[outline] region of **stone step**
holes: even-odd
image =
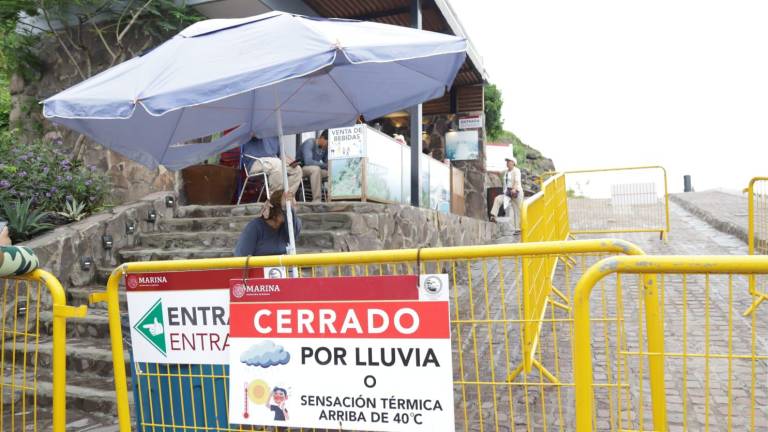
[[[65,430],[69,432],[119,432],[119,427],[116,415],[94,411],[87,411],[71,407],[67,407],[66,414],[66,425]],[[53,429],[53,411],[51,406],[38,406],[35,412],[27,404],[27,409],[24,411],[17,407],[17,414],[12,416],[8,408],[2,413],[3,425],[7,425],[7,430],[18,431],[49,431]],[[36,421],[36,425],[31,424]]]
[[[106,288],[106,283],[105,285],[67,288],[67,298],[68,304],[75,306],[86,305],[91,309],[100,309],[104,310],[108,307],[106,302],[102,302],[89,305],[89,294],[97,292],[103,292]],[[119,291],[120,303],[120,310],[125,311],[127,302],[125,292],[125,290],[121,288]]]
[[[156,232],[190,232],[213,231],[242,232],[246,225],[257,216],[253,215],[246,216],[234,216],[192,217],[178,218],[161,221],[156,226]],[[304,228],[316,230],[351,230],[355,219],[355,213],[345,212],[323,214],[319,213],[299,213]]]
[[[227,257],[231,257],[233,253],[233,248],[199,248],[177,249],[166,249],[151,248],[147,249],[132,249],[128,250],[124,249],[119,252],[122,262],[154,261],[167,260],[178,260]],[[306,247],[297,247],[297,254],[321,253],[332,252],[333,250]]]
[[[240,236],[240,232],[231,232],[219,231],[209,232],[184,232],[144,234],[140,235],[140,243],[142,247],[153,249],[175,249],[208,248],[216,249],[225,248],[233,250]],[[335,239],[343,234],[334,231],[302,230],[297,240],[297,247],[312,247],[324,249],[336,249],[336,243]]]
[[[109,414],[116,414],[116,395],[113,377],[104,377],[96,379],[92,376],[73,373],[68,373],[66,377],[66,396],[67,410],[72,409]],[[48,369],[10,370],[7,365],[3,373],[3,405],[10,405],[12,399],[14,404],[22,403],[21,391],[17,390],[11,395],[11,388],[22,386],[29,388],[25,391],[26,399],[26,404],[31,404],[36,389],[37,407],[50,407],[52,403],[52,372]],[[129,402],[133,399],[132,392],[129,391]]]
[[[224,205],[202,206],[197,205],[181,206],[176,209],[175,214],[176,218],[224,217],[251,215],[254,216],[258,215],[261,211],[262,204],[246,204],[241,206],[229,205]],[[338,201],[340,202],[316,203],[305,203],[301,202],[297,203],[296,208],[297,213],[301,214],[308,213],[330,213],[341,212],[364,213],[380,213],[388,205],[364,202],[360,202]]]
[[[111,347],[108,340],[101,343],[85,339],[67,339],[66,345],[68,374],[73,373],[79,376],[89,375],[94,379],[99,380],[103,378],[113,379],[113,367]],[[4,347],[6,364],[15,363],[19,369],[26,363],[27,368],[33,368],[36,361],[38,369],[51,370],[53,345],[51,336],[43,336],[36,348],[34,343],[17,340],[16,345],[7,342]],[[126,371],[130,368],[129,352],[124,352]]]
[[[107,311],[103,309],[93,308],[89,308],[86,317],[82,318],[72,318],[67,320],[67,324],[66,333],[68,340],[77,338],[84,339],[99,339],[109,342],[109,331]],[[46,335],[52,335],[53,327],[53,314],[49,311],[41,311],[39,314],[40,333]]]

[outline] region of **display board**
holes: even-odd
[[[281,278],[286,275],[284,267],[249,268],[244,274],[244,268],[175,272],[131,273],[126,276],[127,299],[133,358],[137,362],[184,364],[228,364],[229,314],[229,286],[231,278],[256,277]]]
[[[361,124],[349,127],[329,129],[328,140],[328,159],[330,160],[365,157],[365,136],[367,127]]]
[[[478,130],[468,130],[464,131],[455,131],[446,133],[446,158],[450,160],[477,160],[480,154],[479,143],[479,135]]]
[[[428,158],[430,179],[429,186],[429,208],[444,213],[449,213],[451,210],[451,168],[449,164],[446,164],[431,158]]]
[[[329,129],[329,174],[330,196],[331,200],[354,200],[409,204],[411,200],[411,192],[410,188],[411,148],[378,131],[363,124],[351,128]],[[420,201],[422,206],[447,213],[451,211],[451,199],[450,188],[451,180],[450,167],[426,155],[420,154]]]
[[[319,278],[232,280],[230,309],[231,325],[229,420],[236,424],[341,430],[398,431],[454,431],[454,412],[449,307],[449,288],[447,275]]]
[[[366,133],[367,164],[366,169],[366,197],[371,200],[389,203],[403,203],[402,188],[402,156],[409,148],[397,142],[380,132],[370,128]]]

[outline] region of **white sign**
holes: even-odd
[[[134,360],[138,362],[187,364],[227,364],[229,343],[229,295],[226,289],[198,290],[191,296],[188,291],[168,291],[164,292],[152,291],[128,292],[129,316],[131,327],[131,337]]]
[[[352,127],[329,129],[329,147],[328,156],[329,160],[339,159],[358,158],[365,156],[364,151],[365,141],[366,125],[360,124]]]
[[[478,115],[479,116],[475,116],[459,118],[459,129],[463,130],[472,129],[479,129],[483,127],[482,116]]]
[[[449,132],[445,134],[446,144],[446,158],[452,160],[475,160],[479,158],[479,135],[477,130],[469,130],[467,131],[459,131]]]
[[[232,278],[243,277],[243,268],[199,271],[144,273],[126,275],[127,298],[133,356],[136,362],[183,364],[229,364],[229,284]],[[284,267],[249,268],[247,277],[283,278],[287,272]]]
[[[229,420],[235,424],[280,426],[292,428],[344,429],[378,431],[454,431],[454,411],[447,275],[422,275],[420,287],[416,276],[391,276],[265,280],[233,281],[230,307],[231,325]]]

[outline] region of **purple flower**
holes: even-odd
[[[90,180],[86,180],[85,183],[86,186],[90,186],[92,184],[92,180],[88,179]]]
[[[49,172],[49,168],[46,166],[44,166],[42,171],[44,175],[48,173]]]
[[[68,195],[65,197],[66,201],[72,201],[74,199],[72,195]]]
[[[27,176],[27,172],[25,171],[21,171],[18,173],[19,177],[25,177]]]
[[[19,158],[20,160],[25,161],[29,158],[28,157],[27,155],[21,155]]]
[[[46,192],[45,195],[48,199],[49,198],[53,195],[49,192]]]
[[[96,171],[96,166],[94,165],[90,165],[89,164],[88,169],[92,172]]]
[[[59,190],[55,187],[51,187],[50,192],[53,193],[57,192]]]
[[[72,181],[72,179],[73,179],[71,175],[67,175],[66,178],[67,181]]]
[[[0,180],[0,189],[6,189],[10,187],[10,182],[6,180]]]

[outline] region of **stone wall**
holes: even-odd
[[[369,203],[334,203],[330,204],[310,205],[299,206],[298,212],[353,212],[357,216],[353,221],[349,235],[344,237],[341,250],[353,251],[359,250],[401,249],[406,248],[477,245],[489,243],[498,233],[498,225],[470,217],[439,213],[433,210],[394,204],[389,205]]]
[[[486,219],[486,190],[488,186],[486,181],[485,154],[485,128],[479,130],[479,146],[480,152],[478,160],[461,160],[451,161],[451,165],[464,172],[465,215],[473,218]],[[458,123],[458,118],[468,116],[484,115],[482,112],[470,112],[466,113],[428,116],[431,126],[429,130],[429,145],[434,157],[438,159],[445,156],[445,136],[451,126],[451,122]]]
[[[38,47],[39,57],[42,61],[41,74],[36,81],[27,82],[19,75],[13,75],[9,86],[12,99],[12,109],[9,118],[12,125],[21,129],[21,139],[26,142],[45,136],[59,135],[62,139],[65,147],[71,152],[73,157],[79,157],[88,165],[92,165],[109,174],[113,186],[111,196],[112,203],[119,204],[137,200],[153,192],[174,189],[174,174],[162,167],[151,170],[116,153],[105,149],[87,138],[81,138],[79,134],[46,120],[42,117],[39,102],[83,80],[54,40],[47,40]],[[111,63],[110,56],[97,40],[85,36],[82,42],[90,55],[88,60],[82,59],[82,65],[87,64],[93,75],[107,68]],[[117,60],[118,64],[158,43],[139,30],[124,39],[126,55]],[[75,56],[84,58],[84,54],[75,52]]]
[[[415,208],[407,205],[352,202],[335,202],[321,204],[299,203],[295,211],[302,216],[313,215],[311,223],[305,216],[303,230],[313,230],[334,231],[333,249],[340,251],[353,251],[488,244],[499,234],[499,225],[474,218],[449,214],[439,213],[429,209]],[[177,216],[187,218],[225,218],[235,216],[258,216],[261,211],[261,204],[250,204],[236,207],[228,206],[186,206],[178,209]],[[215,230],[220,224],[207,220],[199,225],[200,230]],[[324,215],[319,221],[315,215]]]
[[[135,246],[136,240],[140,233],[154,231],[154,225],[146,220],[150,209],[156,210],[158,220],[173,217],[173,208],[167,208],[165,201],[166,196],[176,196],[171,192],[158,192],[147,196],[133,203],[116,207],[78,222],[60,227],[21,245],[32,248],[38,255],[42,268],[52,273],[66,286],[85,286],[96,280],[97,272],[111,271],[118,263],[117,252],[122,248]],[[93,257],[93,264],[89,270],[85,271],[80,268],[80,257]],[[101,243],[103,235],[111,235],[114,243],[112,249],[106,251]],[[136,226],[134,235],[126,235],[126,224],[134,221]]]

